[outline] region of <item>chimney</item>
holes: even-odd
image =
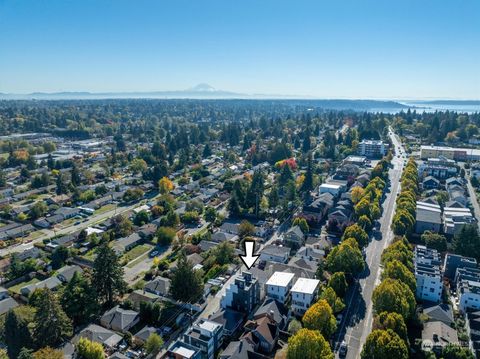
[[[438,334],[434,333],[433,334],[433,340],[434,342],[438,342],[439,341],[438,336]]]

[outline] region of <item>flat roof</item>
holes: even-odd
[[[182,346],[181,346],[174,349],[173,352],[174,353],[186,358],[191,358],[195,353],[195,351],[184,347]]]
[[[320,188],[328,188],[337,189],[341,188],[341,185],[329,183],[324,183],[320,185]]]
[[[274,272],[273,274],[266,283],[266,285],[271,285],[284,287],[288,286],[294,277],[294,273],[285,272],[281,272],[277,271],[279,272]]]
[[[320,282],[320,281],[316,279],[300,278],[299,278],[294,285],[291,291],[296,292],[308,294],[313,294],[317,289]]]

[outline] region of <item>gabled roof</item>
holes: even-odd
[[[119,328],[123,330],[131,325],[137,318],[139,314],[136,311],[123,309],[117,305],[113,308],[105,313],[101,318],[102,325],[104,323],[110,327]]]
[[[451,307],[447,304],[441,304],[439,305],[433,305],[428,307],[424,309],[423,313],[427,315],[431,321],[440,321],[450,326],[454,321],[453,312]]]
[[[100,343],[108,348],[112,348],[118,345],[123,339],[120,335],[110,330],[95,324],[91,324],[81,331],[73,340],[76,343],[81,336],[95,342]]]

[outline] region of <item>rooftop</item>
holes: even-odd
[[[320,282],[320,281],[316,279],[300,278],[299,278],[294,285],[291,291],[296,292],[308,294],[313,294],[317,289]]]
[[[292,281],[294,277],[294,273],[282,272],[275,272],[269,279],[266,284],[267,285],[271,285],[285,287],[289,285]]]

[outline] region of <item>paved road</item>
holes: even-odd
[[[474,212],[474,216],[476,219],[480,219],[480,207],[477,198],[475,190],[472,185],[471,182],[471,177],[469,174],[467,177],[466,175],[467,181],[467,187],[470,198],[470,202],[472,205]],[[463,162],[460,167],[464,168],[465,164]],[[480,220],[476,223],[480,226]]]
[[[379,231],[374,235],[366,249],[366,258],[367,268],[360,276],[358,281],[353,287],[346,299],[347,309],[345,313],[343,321],[340,325],[339,334],[335,343],[335,350],[339,345],[344,339],[348,346],[347,359],[353,359],[360,358],[361,349],[366,340],[366,338],[371,331],[373,319],[372,296],[373,291],[380,281],[380,275],[381,271],[380,262],[381,255],[384,249],[393,238],[393,233],[390,229],[390,225],[395,211],[395,203],[400,184],[399,182],[404,163],[404,158],[398,158],[396,155],[392,161],[393,167],[389,172],[390,184],[390,191],[386,196],[383,206],[383,213],[381,218]],[[397,154],[404,151],[399,140],[396,135],[390,135]]]

